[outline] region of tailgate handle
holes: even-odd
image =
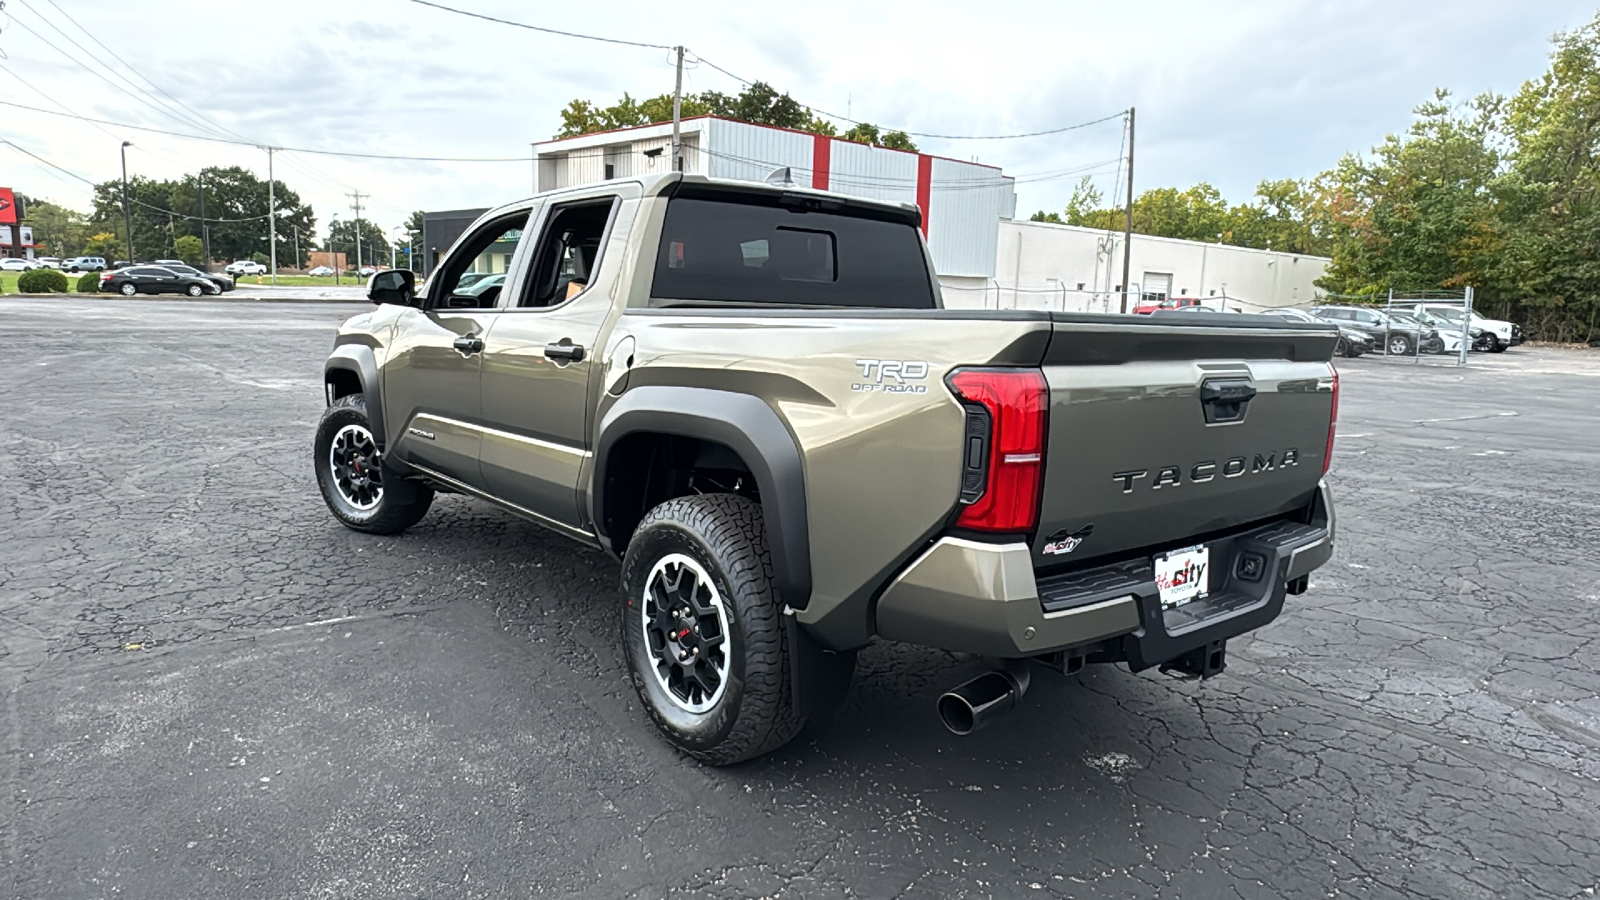
[[[1250,380],[1245,378],[1209,379],[1202,384],[1200,396],[1207,424],[1219,424],[1243,421],[1248,403],[1258,392]]]

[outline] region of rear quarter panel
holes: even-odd
[[[926,312],[630,310],[618,319],[607,348],[631,338],[637,347],[627,386],[678,385],[748,393],[764,399],[785,422],[800,449],[805,477],[813,585],[809,605],[797,615],[828,645],[841,649],[865,643],[872,635],[870,603],[877,587],[942,529],[958,500],[964,413],[942,380],[956,366],[992,364],[1037,365],[1049,340],[1050,324],[1043,315],[930,310]],[[602,396],[600,420],[616,398]]]

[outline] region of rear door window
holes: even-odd
[[[784,195],[682,192],[668,203],[654,275],[651,301],[658,306],[691,305],[793,306],[922,309],[936,307],[931,275],[915,223],[909,214],[859,208],[802,194]]]

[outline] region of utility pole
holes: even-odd
[[[361,247],[360,243],[361,237],[360,231],[361,221],[361,206],[360,201],[363,194],[357,190],[350,194],[354,199],[353,208],[356,217],[354,221],[356,263],[355,267],[358,273],[361,266]]]
[[[210,273],[211,257],[209,239],[209,226],[206,218],[205,197],[204,168],[199,172],[199,207],[201,222],[204,265],[203,271]]]
[[[127,242],[128,260],[131,263],[135,261],[131,228],[131,216],[129,203],[126,158],[126,148],[132,146],[132,142],[123,141],[121,145],[122,187],[122,203],[124,211],[125,225],[125,234]]]
[[[676,75],[673,105],[673,122],[671,146],[672,160],[672,170],[681,172],[683,168],[680,154],[681,146],[680,134],[683,65],[684,55],[684,48],[680,45],[675,47],[676,59]]]
[[[271,283],[275,286],[277,282],[276,243],[276,218],[274,173],[273,164],[275,147],[266,148],[269,160],[269,242]]]
[[[298,269],[300,265],[300,258],[299,239],[298,224],[293,225],[294,231],[294,242],[295,252],[293,268]]]
[[[1131,244],[1133,202],[1135,112],[1135,108],[1130,107],[1128,114],[1128,165],[1127,192],[1125,216],[1125,235],[1122,284],[1123,295],[1121,312],[1125,313],[1129,312],[1128,299],[1131,289],[1130,282]]]

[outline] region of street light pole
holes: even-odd
[[[276,242],[276,218],[273,165],[274,153],[275,148],[268,146],[266,150],[269,158],[269,243],[271,280],[273,285],[277,285]]]
[[[204,264],[202,269],[209,274],[212,259],[210,251],[209,236],[209,227],[206,217],[204,171],[203,167],[199,173],[199,207],[201,222]]]
[[[131,229],[131,215],[129,203],[126,158],[126,148],[132,146],[132,142],[123,141],[121,145],[122,187],[122,203],[124,211],[125,225],[125,235],[127,244],[128,258],[129,263],[135,262]]]

